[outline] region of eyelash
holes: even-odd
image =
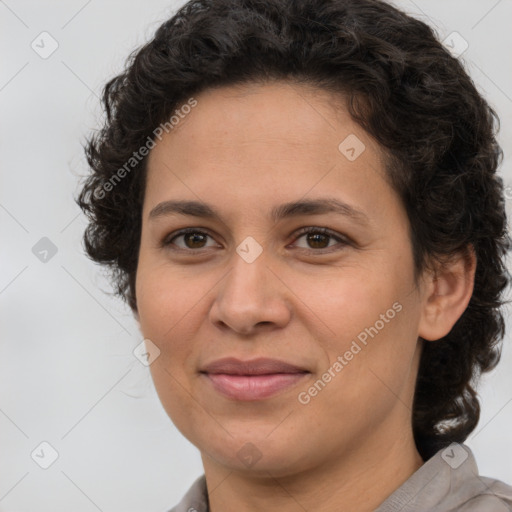
[[[312,227],[301,228],[298,232],[294,234],[294,242],[303,236],[310,233],[327,235],[338,242],[338,245],[344,246],[351,245],[350,240],[326,228],[320,227]],[[165,237],[161,243],[162,247],[169,248],[175,239],[181,236],[193,233],[196,234],[206,235],[213,238],[208,232],[197,228],[185,228]],[[311,249],[299,248],[299,249],[308,253],[325,254],[335,251],[336,246],[333,246],[322,249]],[[179,248],[172,248],[172,251],[192,253],[202,253],[203,250],[209,248],[189,249]]]

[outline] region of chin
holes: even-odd
[[[204,460],[204,454],[231,471],[249,473],[254,476],[269,477],[286,477],[307,469],[309,460],[310,465],[313,458],[310,454],[299,453],[296,448],[297,444],[288,437],[286,440],[282,438],[264,439],[270,431],[266,430],[265,434],[256,439],[250,436],[236,437],[227,439],[217,446],[210,445],[204,450],[199,447]]]

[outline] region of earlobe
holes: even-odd
[[[441,263],[436,264],[436,269],[424,277],[425,284],[422,311],[419,326],[418,336],[429,341],[435,341],[447,335],[457,321],[461,317],[468,305],[473,292],[476,263],[476,255],[472,246],[468,246],[466,250]]]

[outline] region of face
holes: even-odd
[[[422,297],[414,281],[413,260],[407,216],[399,198],[386,180],[382,150],[329,93],[279,81],[273,84],[218,88],[195,96],[197,103],[155,146],[149,155],[136,289],[139,320],[142,334],[161,351],[150,367],[161,402],[175,425],[208,459],[229,469],[286,475],[324,465],[343,457],[357,446],[375,456],[410,427],[411,406],[419,356],[418,334]],[[264,364],[258,377],[239,365],[203,372],[208,365],[227,357],[245,361],[268,358],[293,365],[293,369]],[[199,202],[177,207],[175,201]]]

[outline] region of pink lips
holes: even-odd
[[[207,365],[201,371],[217,391],[229,398],[237,400],[259,400],[267,398],[298,383],[304,376],[310,374],[307,370],[285,362],[273,359],[261,358],[250,361],[243,361],[233,358],[224,358]]]

